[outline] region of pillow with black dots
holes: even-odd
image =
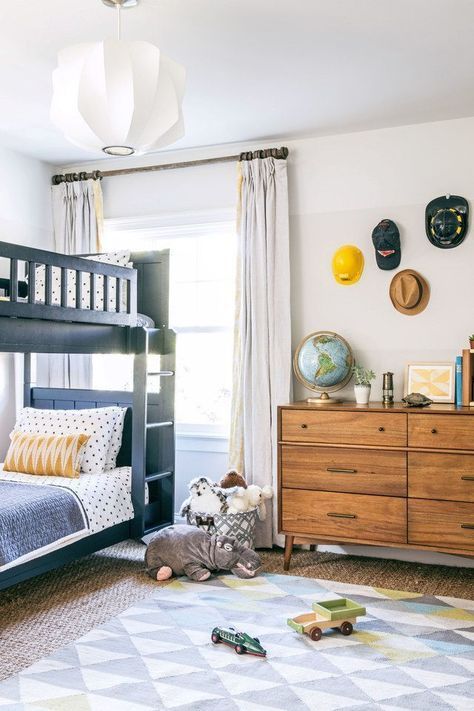
[[[26,407],[20,411],[14,429],[29,434],[85,434],[90,436],[86,445],[81,467],[81,472],[88,473],[102,473],[115,466],[116,459],[120,446],[117,450],[117,439],[120,428],[118,421],[121,417],[123,429],[123,408],[112,407],[72,410],[56,410],[32,408]],[[112,435],[115,443],[110,454]]]
[[[76,304],[76,273],[72,270],[67,270],[67,306],[73,308],[79,308],[90,310],[90,277],[88,273],[82,274],[81,304]],[[110,264],[129,268],[133,268],[133,264],[130,260],[130,251],[125,249],[120,251],[88,256],[81,256],[81,258],[106,264]],[[35,302],[39,304],[45,304],[45,265],[36,266],[35,275]],[[52,305],[61,305],[61,269],[53,266],[52,273]],[[104,278],[101,274],[95,277],[95,310],[104,311]],[[112,313],[117,311],[116,298],[116,279],[111,279],[109,287],[109,309]],[[120,312],[127,312],[127,292],[124,279],[122,282]]]
[[[116,466],[117,459],[122,443],[124,421],[127,408],[117,407],[110,407],[108,408],[104,408],[112,412],[116,412],[116,418],[113,426],[109,448],[106,459],[105,471],[113,470]]]

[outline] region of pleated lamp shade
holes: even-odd
[[[184,135],[182,108],[185,78],[184,68],[161,53],[157,47],[145,41],[128,41],[112,39],[99,42],[78,44],[61,50],[58,55],[58,66],[53,73],[53,96],[51,108],[51,119],[69,141],[89,151],[103,151],[112,155],[128,155],[151,151],[173,143]]]

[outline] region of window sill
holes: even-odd
[[[179,451],[195,451],[210,452],[227,453],[229,446],[229,440],[227,436],[207,433],[191,432],[181,433],[183,432],[176,432],[176,449]]]

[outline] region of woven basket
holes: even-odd
[[[246,547],[254,548],[255,530],[258,517],[257,508],[247,512],[234,514],[226,513],[207,514],[203,513],[188,512],[187,517],[188,524],[197,526],[209,533],[229,536],[235,538]]]

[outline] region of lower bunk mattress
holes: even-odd
[[[13,567],[51,552],[87,536],[132,519],[134,514],[131,496],[131,467],[123,467],[99,474],[83,474],[76,479],[52,476],[41,476],[5,471],[0,463],[0,573]]]

